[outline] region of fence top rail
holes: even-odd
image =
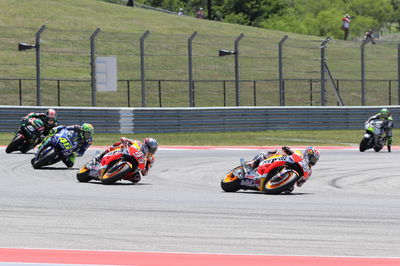
[[[60,110],[93,110],[116,111],[131,110],[144,111],[177,110],[235,110],[242,109],[240,110],[253,109],[269,109],[273,110],[298,109],[304,110],[311,109],[317,110],[316,109],[326,110],[333,109],[357,109],[361,110],[370,109],[381,109],[383,105],[375,106],[245,106],[223,107],[136,107],[132,108],[126,107],[80,107],[70,106],[72,107],[64,106],[22,106],[4,105],[0,105],[0,110],[3,109],[47,109],[52,108]],[[390,109],[400,108],[400,105],[390,105]]]

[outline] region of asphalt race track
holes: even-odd
[[[296,188],[292,195],[265,195],[259,192],[245,191],[234,193],[223,193],[220,187],[220,180],[229,169],[237,165],[240,157],[251,159],[258,150],[184,150],[160,149],[153,170],[138,184],[120,182],[115,185],[105,186],[97,182],[79,183],[75,177],[78,168],[95,154],[96,149],[90,149],[83,158],[78,158],[75,168],[69,170],[60,163],[42,170],[34,170],[29,163],[34,154],[7,154],[0,147],[0,247],[15,248],[138,251],[203,253],[292,255],[325,256],[400,257],[400,180],[399,171],[400,151],[376,153],[372,151],[361,153],[356,150],[321,150],[321,158],[310,180],[301,188]]]

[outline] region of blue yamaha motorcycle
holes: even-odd
[[[52,165],[69,156],[73,153],[77,145],[76,137],[73,131],[65,130],[61,130],[61,131],[50,137],[42,142],[39,147],[34,157],[31,161],[33,168],[37,169],[47,165]]]

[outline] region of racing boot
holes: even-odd
[[[128,176],[124,177],[124,179],[132,182],[132,183],[136,183],[140,181],[141,180],[141,176],[139,172],[138,172],[134,174],[129,174]]]
[[[66,158],[62,158],[63,163],[69,168],[73,167],[73,165],[74,165],[77,155],[75,152]]]
[[[95,164],[96,164],[100,163],[103,157],[107,152],[108,151],[104,151],[104,152],[98,154],[94,157],[93,162]]]
[[[388,136],[387,141],[387,146],[388,152],[391,152],[392,136]]]

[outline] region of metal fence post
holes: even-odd
[[[99,32],[100,32],[100,28],[97,28],[90,37],[90,58],[91,74],[90,72],[91,78],[91,86],[92,106],[95,107],[96,105],[96,73],[95,54],[95,39]]]
[[[22,105],[22,81],[23,80],[19,79],[19,101],[21,107]]]
[[[128,107],[131,107],[131,103],[130,88],[130,82],[131,81],[127,80],[127,91],[128,103]]]
[[[148,30],[141,36],[140,41],[140,55],[141,73],[141,93],[142,103],[142,107],[145,107],[146,105],[145,86],[146,88],[145,79],[145,64],[144,45],[144,41],[146,37],[151,33]]]
[[[364,40],[363,40],[360,47],[361,52],[361,56],[360,60],[361,64],[361,98],[362,103],[361,103],[363,106],[366,105],[365,88],[365,45],[368,43]]]
[[[321,103],[320,101],[321,106],[325,106],[326,104],[326,95],[325,76],[325,71],[326,73],[325,64],[325,51],[326,45],[331,39],[328,37],[322,42],[320,47],[321,59],[321,75],[320,79],[321,85],[320,83],[321,89]]]
[[[37,106],[41,106],[41,78],[40,59],[40,41],[41,33],[46,29],[46,25],[42,25],[40,29],[36,32],[35,36],[35,40],[36,60],[36,78],[37,92]]]
[[[280,106],[285,106],[285,96],[283,78],[283,46],[284,42],[288,39],[288,36],[286,34],[281,40],[279,43],[278,49],[279,55],[279,92]]]
[[[192,48],[192,42],[194,38],[198,35],[197,31],[196,31],[192,33],[188,40],[188,65],[189,83],[189,105],[190,107],[194,107],[194,100],[193,88],[194,90],[193,81],[193,71]]]
[[[234,43],[235,65],[235,76],[236,94],[236,106],[240,106],[240,82],[239,84],[240,76],[239,57],[239,41],[245,36],[242,32],[236,39]]]
[[[398,97],[398,105],[400,105],[400,42],[397,47],[397,69],[398,67],[397,72],[398,70],[397,77],[397,81]]]

